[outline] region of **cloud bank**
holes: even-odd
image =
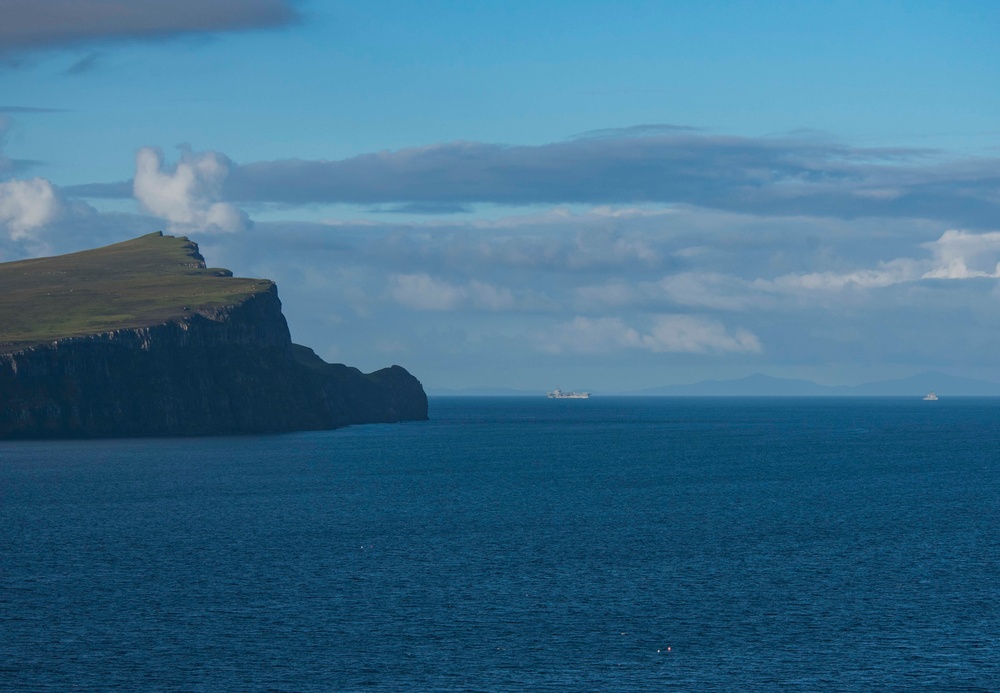
[[[224,197],[237,202],[290,204],[335,203],[375,206],[412,213],[468,210],[472,204],[521,205],[585,204],[592,205],[680,204],[747,214],[855,219],[863,217],[932,219],[967,228],[990,228],[1000,216],[1000,157],[954,159],[930,150],[855,147],[816,136],[786,137],[745,137],[713,135],[691,130],[645,126],[536,146],[513,146],[476,142],[456,142],[364,154],[341,160],[281,160],[235,164],[224,186]],[[78,195],[121,197],[128,186],[113,183],[78,186]]]
[[[294,160],[248,163],[237,168],[230,183],[230,193],[237,199],[300,203],[311,202],[388,203],[393,202],[455,204],[482,202],[513,205],[575,203],[603,204],[682,203],[743,211],[797,213],[804,209],[827,208],[833,214],[837,202],[850,201],[849,208],[836,214],[864,214],[896,203],[907,194],[903,184],[915,185],[913,162],[921,152],[859,149],[807,139],[778,139],[711,136],[697,133],[634,134],[630,129],[618,137],[583,138],[539,146],[510,146],[473,142],[458,142],[368,154],[338,161],[310,161]],[[892,186],[893,195],[873,196],[872,191],[884,191]]]
[[[285,25],[296,19],[297,14],[290,0],[172,0],[168,3],[157,0],[0,0],[0,54],[77,45],[90,42],[165,38],[187,34],[228,32]]]
[[[943,161],[923,150],[859,148],[819,139],[715,136],[683,131],[647,134],[628,130],[617,136],[583,138],[539,146],[510,146],[472,142],[459,142],[367,154],[338,161],[291,160],[248,163],[235,168],[226,188],[231,199],[295,204],[318,203],[457,205],[480,203],[511,205],[579,203],[586,204],[682,204],[758,215],[801,215],[851,219],[860,217],[931,218],[968,226],[990,225],[1000,216],[1000,158]]]
[[[692,353],[761,352],[762,348],[757,336],[742,327],[731,332],[719,321],[705,316],[682,315],[654,315],[647,330],[641,331],[625,323],[620,317],[589,318],[578,316],[571,321],[557,326],[552,332],[540,335],[541,350],[555,354],[570,352],[585,353],[608,353],[625,349],[637,349],[657,353]]]

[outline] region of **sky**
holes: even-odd
[[[196,240],[210,265],[276,281],[293,338],[326,358],[369,371],[394,363],[407,367],[430,391],[478,387],[621,391],[762,373],[841,386],[934,370],[1000,382],[1000,40],[1000,4],[991,1],[745,2],[343,2],[311,0],[0,0],[0,262],[76,251],[159,231]]]

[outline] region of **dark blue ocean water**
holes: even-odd
[[[1000,690],[1000,399],[637,399],[595,398],[590,400],[432,399],[430,422],[265,437],[0,444],[0,690],[545,691],[724,690]]]

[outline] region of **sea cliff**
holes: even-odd
[[[158,281],[157,309],[122,315],[122,305],[107,306],[108,290],[95,292],[101,315],[85,315],[90,303],[81,304],[72,316],[39,315],[26,323],[23,317],[5,320],[4,305],[0,305],[0,355],[0,438],[38,438],[239,434],[334,428],[351,424],[427,419],[427,400],[420,382],[398,365],[368,374],[347,366],[325,363],[310,350],[292,343],[275,285],[267,280],[237,280],[224,271],[206,269],[196,246],[187,240],[158,236],[140,238],[144,258],[177,240],[183,242],[188,264],[171,257],[169,267],[183,274],[185,284]],[[34,276],[39,271],[55,274],[54,284],[41,286],[50,303],[57,306],[59,291],[85,292],[94,288],[74,270],[73,256],[61,256],[57,271],[43,264],[29,266]],[[96,332],[76,327],[68,336],[45,339],[31,338],[36,325],[82,323],[111,326]],[[141,285],[132,273],[124,284],[112,282],[114,296],[133,306],[144,299],[124,289]],[[5,275],[21,275],[25,263],[0,264],[0,290]],[[19,320],[19,332],[11,339],[2,328]],[[201,277],[211,280],[211,290],[198,291]],[[231,287],[226,282],[252,282]],[[82,259],[84,269],[94,256]],[[199,305],[195,299],[211,299]]]

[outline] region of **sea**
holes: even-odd
[[[0,690],[7,691],[911,691],[1000,691],[1000,399],[978,398],[632,398],[594,397],[588,400],[456,397],[431,399],[430,421],[270,436],[0,443]]]

